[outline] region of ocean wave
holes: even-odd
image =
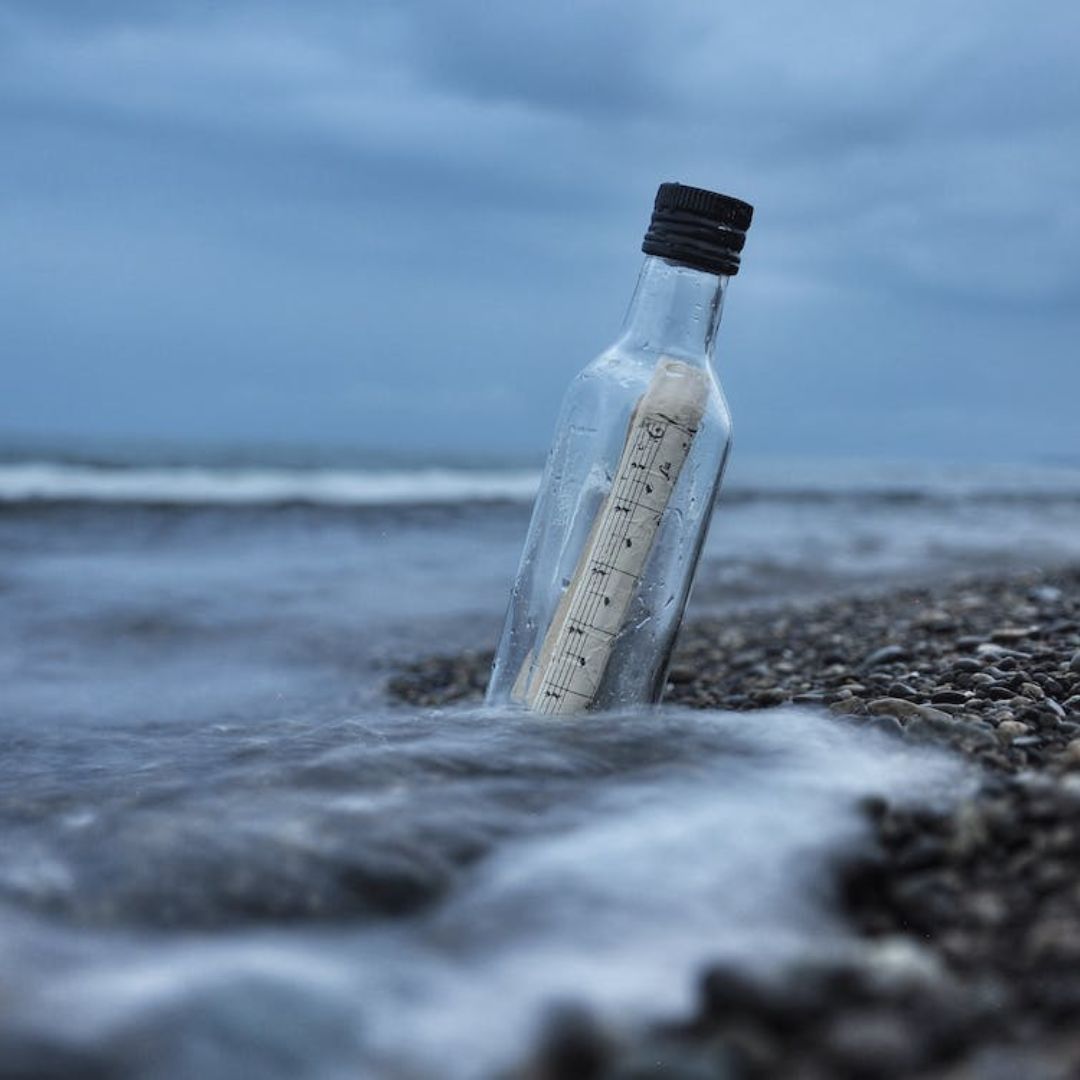
[[[255,505],[305,503],[333,506],[365,506],[482,501],[528,501],[534,496],[540,475],[536,470],[476,470],[437,468],[409,470],[305,469],[177,467],[108,468],[54,463],[0,464],[0,503],[81,502],[206,505]]]
[[[418,468],[297,467],[200,465],[104,465],[85,463],[39,461],[0,464],[0,504],[97,503],[193,506],[268,506],[294,504],[335,507],[393,506],[497,502],[526,503],[534,497],[539,483],[540,470],[434,466]],[[1080,504],[1080,470],[1030,467],[964,469],[872,467],[855,468],[813,463],[780,471],[750,462],[726,483],[721,500],[727,506],[759,503],[816,504],[852,501],[882,505],[955,505],[970,501],[985,504]]]

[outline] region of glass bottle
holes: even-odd
[[[753,207],[739,200],[682,184],[661,184],[642,248],[646,256],[620,337],[574,378],[566,394],[536,501],[486,695],[488,705],[519,705],[540,713],[563,714],[657,702],[663,693],[672,652],[723,475],[731,440],[730,413],[711,363],[727,280],[736,273]]]

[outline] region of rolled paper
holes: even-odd
[[[598,513],[568,586],[564,591],[536,657],[528,656],[515,684],[514,696],[535,711],[546,714],[570,714],[587,710],[597,697],[680,473],[702,418],[708,397],[708,375],[703,369],[669,358],[659,362],[648,387],[634,409],[614,479]]]

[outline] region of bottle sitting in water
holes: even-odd
[[[516,704],[541,713],[560,714],[657,702],[663,692],[670,660],[730,448],[730,414],[711,363],[727,279],[737,272],[753,207],[737,199],[680,184],[662,184],[642,247],[646,257],[621,336],[574,378],[565,397],[528,532],[486,698],[489,705]]]

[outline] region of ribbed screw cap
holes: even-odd
[[[651,222],[641,248],[646,254],[655,255],[698,269],[717,274],[733,275],[738,272],[741,254],[753,213],[753,207],[742,200],[707,190],[677,183],[662,183],[658,189]]]

